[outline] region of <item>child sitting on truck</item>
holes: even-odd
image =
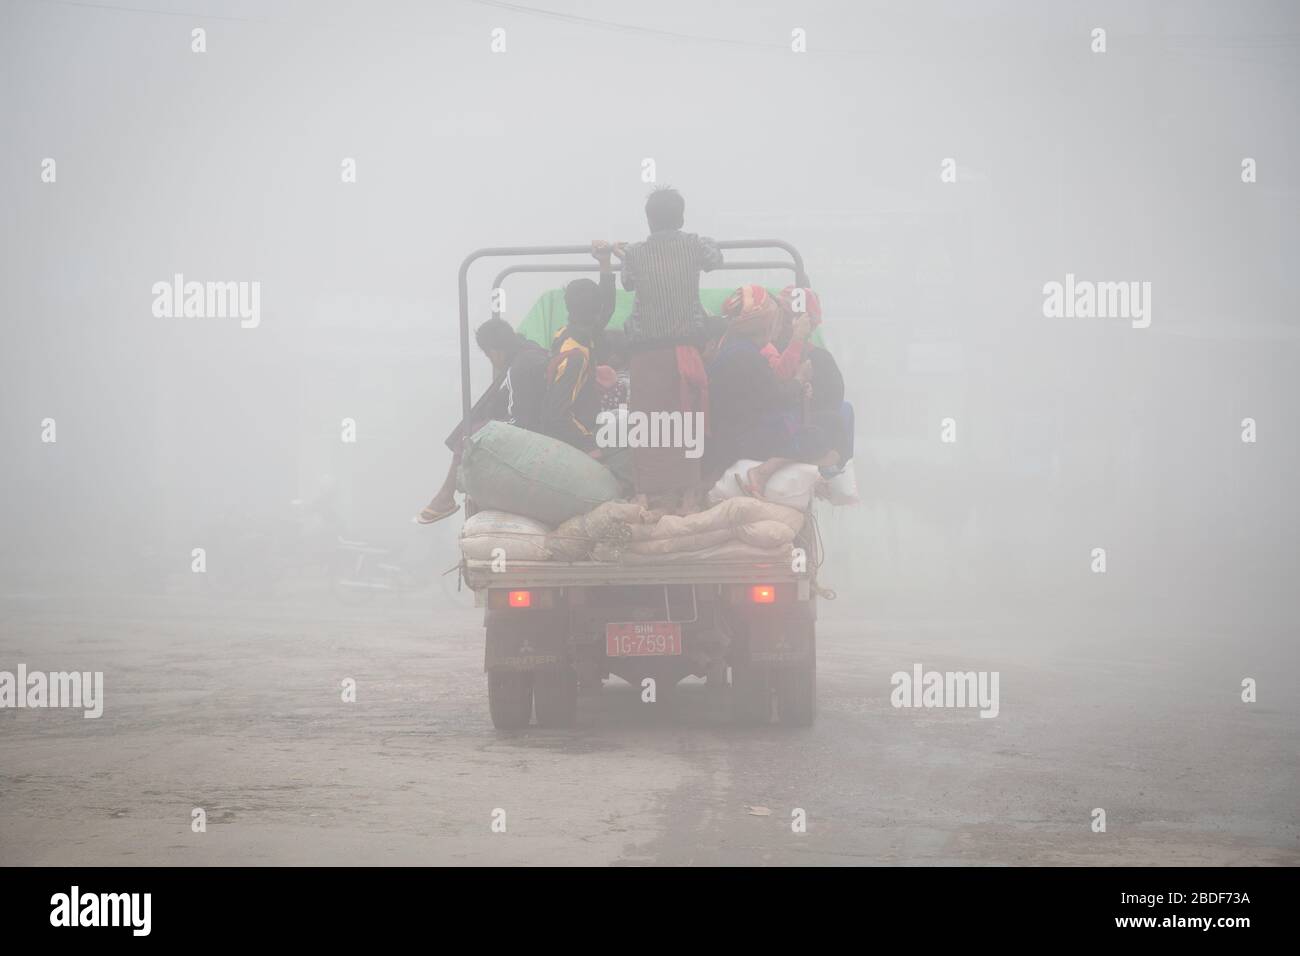
[[[596,421],[601,405],[601,395],[596,379],[592,351],[612,316],[615,303],[615,290],[608,242],[593,242],[593,254],[602,265],[599,285],[586,278],[575,279],[565,287],[565,301],[569,322],[555,336],[546,372],[546,386],[541,415],[542,431],[596,457],[600,457],[594,436]]]
[[[455,499],[455,484],[464,439],[494,418],[533,431],[540,430],[540,412],[545,387],[546,351],[516,332],[505,319],[495,316],[479,326],[475,334],[476,343],[491,361],[494,375],[492,384],[471,409],[469,418],[461,422],[445,442],[452,453],[452,459],[443,483],[433,498],[414,518],[418,524],[431,524],[453,515],[459,508]]]

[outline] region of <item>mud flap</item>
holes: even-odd
[[[814,626],[807,613],[786,613],[782,614],[753,614],[747,622],[748,638],[748,660],[751,664],[777,666],[808,663],[814,654]]]
[[[486,638],[485,645],[485,670],[531,671],[556,668],[567,661],[569,631],[568,608],[549,610],[487,610],[485,617]]]

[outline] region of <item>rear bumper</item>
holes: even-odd
[[[816,608],[806,581],[776,584],[776,603],[752,604],[747,585],[702,584],[661,588],[651,585],[556,589],[548,593],[545,607],[514,608],[502,606],[499,591],[485,612],[485,669],[540,671],[586,661],[616,673],[662,667],[702,674],[712,662],[779,667],[804,663],[813,655]],[[637,621],[667,621],[681,625],[681,655],[607,656],[606,625]],[[656,591],[665,594],[665,603],[657,604],[651,600]]]

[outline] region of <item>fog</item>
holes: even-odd
[[[1297,526],[1297,126],[1300,26],[1292,3],[718,3],[550,0],[548,16],[506,3],[148,3],[140,6],[11,0],[0,7],[0,229],[3,235],[3,577],[7,593],[143,592],[190,587],[191,549],[207,548],[209,567],[243,563],[252,570],[299,500],[333,484],[343,534],[401,550],[432,576],[457,562],[455,519],[427,529],[410,523],[446,469],[444,438],[461,415],[456,274],[461,259],[481,246],[641,239],[644,159],[687,198],[687,229],[717,238],[782,238],[799,248],[826,310],[825,342],[839,359],[857,415],[859,507],[820,511],[828,558],[821,579],[854,614],[897,603],[1014,616],[1020,608],[1145,608],[1153,637],[1173,638],[1189,613],[1241,630],[1294,630]],[[179,273],[189,282],[260,282],[260,319],[156,317],[152,287]],[[1045,317],[1045,283],[1150,282],[1149,327],[1121,318]],[[565,277],[512,276],[505,315],[517,323],[538,295]],[[471,272],[471,323],[487,318],[495,259]],[[709,276],[706,286],[789,282],[776,272]],[[474,351],[475,389],[488,382],[488,362]],[[806,29],[807,53],[791,52],[792,29]],[[1093,573],[1093,548],[1106,549],[1106,576]],[[206,52],[192,53],[192,28],[206,30]],[[341,420],[356,421],[356,442],[340,441]],[[505,29],[505,52],[491,52],[493,28]],[[1244,158],[1256,161],[1257,181],[1242,182]],[[1106,29],[1106,52],[1093,52],[1095,27]],[[55,182],[41,180],[44,159],[56,160]],[[344,160],[355,160],[356,182],[341,181]]]

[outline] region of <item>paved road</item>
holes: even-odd
[[[67,710],[0,710],[0,864],[1193,864],[1300,864],[1300,725],[1294,644],[1274,639],[1252,646],[1238,635],[1181,633],[1162,648],[1122,629],[973,623],[968,620],[855,619],[835,609],[820,629],[820,715],[813,730],[733,729],[724,721],[725,702],[696,682],[680,686],[674,709],[641,703],[638,692],[616,680],[581,703],[578,729],[498,734],[487,721],[480,612],[427,595],[347,610],[329,602],[244,603],[189,597],[120,598],[12,597],[0,601],[0,670],[103,670],[106,705],[98,721]],[[894,709],[888,677],[916,662],[928,669],[1000,671],[1000,715],[984,720],[971,710]],[[1241,676],[1260,680],[1260,702],[1239,702]],[[1105,808],[1107,832],[1090,832],[1091,810]],[[191,832],[191,811],[205,809],[207,832]],[[343,679],[357,681],[356,703],[341,701]],[[791,832],[793,809],[806,812],[807,833]],[[506,833],[490,830],[497,808],[505,811]]]

